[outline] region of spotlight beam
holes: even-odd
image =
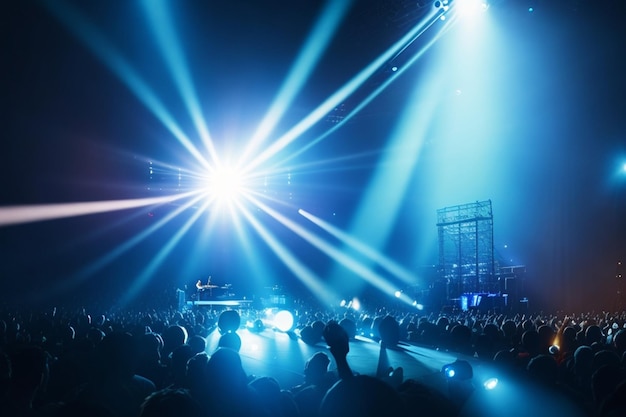
[[[136,199],[87,202],[62,203],[58,204],[27,205],[0,207],[0,226],[14,225],[42,221],[87,215],[123,210],[141,207],[168,203],[188,197],[198,193],[198,191],[194,191],[181,194],[159,197]]]
[[[301,215],[346,244],[377,263],[391,273],[403,281],[404,283],[411,284],[415,282],[415,276],[410,272],[389,258],[385,256],[375,249],[368,246],[332,225],[304,210],[297,210]]]
[[[241,212],[267,245],[271,248],[276,255],[313,294],[317,296],[322,301],[328,301],[329,298],[335,299],[337,296],[331,288],[323,284],[320,278],[304,264],[264,226],[243,206],[239,204],[239,208]]]
[[[437,36],[432,39],[414,55],[403,65],[378,87],[372,92],[353,109],[340,121],[331,128],[316,138],[308,142],[307,144],[291,153],[288,157],[281,161],[282,165],[305,152],[325,139],[344,125],[359,113],[385,90],[402,74],[406,71],[426,53],[452,24],[452,20],[447,20],[442,29],[438,32]],[[438,14],[435,18],[431,18],[426,26],[416,35],[414,40],[418,38],[430,28],[433,24],[437,22]]]
[[[248,196],[255,205],[302,238],[333,259],[352,271],[356,274],[384,292],[391,293],[396,289],[382,277],[344,253],[303,228],[276,211],[259,201],[250,196]]]
[[[118,246],[112,251],[104,255],[81,270],[57,286],[48,295],[55,295],[63,293],[73,286],[75,286],[106,266],[137,245],[168,223],[182,212],[191,207],[203,197],[197,194],[196,197],[184,204],[178,207],[154,224],[140,233]]]
[[[310,76],[320,57],[325,50],[354,0],[334,0],[327,2],[321,16],[317,21],[307,41],[298,56],[274,101],[240,158],[240,166],[244,163],[246,158],[254,151],[258,149],[259,145],[267,138]]]
[[[75,35],[77,39],[87,46],[90,51],[108,67],[153,114],[204,168],[210,171],[211,167],[179,126],[152,89],[144,82],[134,69],[121,55],[117,50],[98,29],[74,8],[65,2],[61,1],[43,2],[44,6],[67,28]]]
[[[219,163],[216,151],[202,112],[185,56],[172,21],[167,2],[163,0],[142,0],[142,4],[149,21],[153,34],[157,40],[162,54],[168,66],[173,79],[176,84],[186,106],[202,140],[213,162]]]
[[[391,57],[408,42],[423,32],[425,27],[432,25],[432,16],[439,12],[433,11],[428,19],[424,19],[413,29],[374,60],[334,93],[308,115],[277,140],[248,164],[245,169],[251,170],[274,156],[287,146],[298,138],[321,119],[329,112],[336,107],[359,88],[380,68],[388,62]]]
[[[191,227],[204,212],[210,203],[210,201],[206,200],[200,210],[195,211],[194,213],[185,223],[167,242],[158,252],[133,282],[131,286],[120,302],[124,305],[131,301],[148,282],[153,276],[155,272]]]

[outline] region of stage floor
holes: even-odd
[[[535,417],[560,415],[577,416],[585,416],[578,407],[551,391],[547,391],[519,380],[513,380],[499,374],[490,364],[471,357],[409,344],[401,343],[394,349],[382,349],[379,343],[370,339],[358,336],[350,344],[348,361],[353,371],[360,374],[375,376],[379,365],[382,369],[402,367],[405,379],[414,379],[447,394],[447,382],[441,371],[442,367],[459,359],[468,361],[473,367],[474,376],[471,382],[474,387],[474,392],[468,401],[462,415],[501,416],[504,412],[508,416],[526,416],[531,415]],[[318,351],[326,352],[331,360],[330,370],[337,369],[326,344],[322,341],[315,345],[308,345],[296,336],[267,328],[257,334],[242,328],[237,331],[242,341],[240,353],[244,369],[248,375],[274,377],[283,389],[288,389],[303,382],[305,361]],[[209,356],[218,346],[220,333],[216,330],[207,337],[207,352]],[[498,386],[493,390],[486,390],[483,386],[483,382],[492,377],[499,377]]]

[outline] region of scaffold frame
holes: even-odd
[[[495,275],[493,224],[492,200],[487,200],[444,208],[437,210],[437,220],[439,247],[439,258],[438,277],[441,281],[446,283],[448,299],[456,299],[464,294],[473,293],[490,293],[498,290]]]

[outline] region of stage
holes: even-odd
[[[365,337],[358,336],[351,340],[348,361],[353,371],[359,374],[375,376],[378,368],[382,369],[403,367],[404,379],[414,379],[447,395],[448,391],[448,382],[441,370],[443,366],[459,359],[465,360],[470,363],[473,369],[473,378],[467,383],[473,385],[473,393],[467,402],[462,415],[501,416],[504,412],[508,416],[525,416],[532,415],[536,417],[557,415],[586,416],[578,408],[550,390],[545,390],[518,379],[513,379],[501,374],[488,362],[482,362],[472,357],[400,342],[397,347],[382,349],[379,342]],[[315,353],[319,351],[325,352],[331,360],[330,370],[336,369],[334,360],[324,341],[311,345],[305,343],[294,333],[286,333],[268,328],[256,333],[241,327],[237,332],[242,342],[240,353],[244,369],[248,375],[273,377],[278,381],[282,389],[288,389],[303,382],[305,362]],[[209,355],[217,349],[221,335],[217,329],[207,337],[207,351]],[[499,381],[497,387],[492,390],[485,389],[482,383],[495,376]]]
[[[226,300],[217,300],[210,300],[188,301],[186,303],[186,307],[189,308],[206,306],[211,307],[215,306],[232,307],[247,307],[251,306],[252,302],[251,300],[238,299]]]

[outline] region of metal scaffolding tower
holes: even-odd
[[[466,293],[488,293],[496,291],[493,235],[493,217],[491,200],[437,209],[437,221],[439,244],[439,279],[447,284],[447,299],[455,299]]]

